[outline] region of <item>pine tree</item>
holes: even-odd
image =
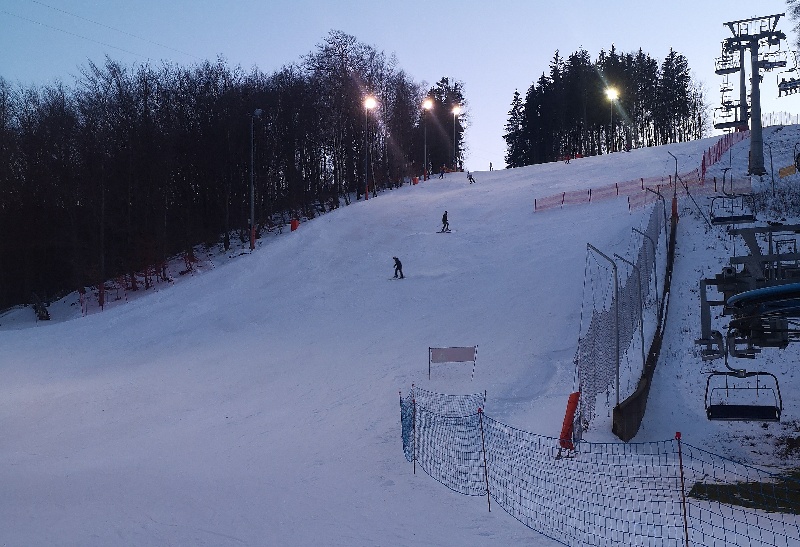
[[[525,165],[524,150],[525,146],[523,132],[524,107],[518,90],[515,90],[511,104],[511,108],[508,113],[509,117],[505,129],[505,133],[503,137],[506,142],[507,148],[505,159],[506,167],[511,168]]]

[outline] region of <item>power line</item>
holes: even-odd
[[[163,44],[144,38],[132,33],[95,21],[67,11],[47,4],[38,0],[29,0],[32,2],[54,10],[91,23],[126,35],[173,51],[199,60],[201,59],[191,54]]]
[[[199,60],[200,58],[192,54],[167,45],[137,35],[115,27],[96,21],[37,0],[29,0],[34,3],[61,13],[87,22],[125,35],[150,44]],[[147,56],[142,55],[117,47],[65,30],[14,14],[9,14],[22,19],[31,22],[90,41],[146,58]]]
[[[20,19],[35,24],[70,35],[104,46],[147,59],[149,57],[144,55],[93,39],[87,37],[82,35],[53,26],[28,18],[4,10],[0,10],[0,12]]]

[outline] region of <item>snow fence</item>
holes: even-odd
[[[577,443],[574,450],[565,451],[557,439],[522,431],[493,419],[484,413],[485,395],[447,396],[413,388],[406,396],[400,396],[403,449],[407,460],[450,489],[465,495],[486,497],[490,512],[497,505],[526,526],[565,545],[613,546],[624,545],[651,546],[800,546],[800,482],[796,476],[779,475],[721,457],[682,442],[678,433],[675,439],[648,443]]]

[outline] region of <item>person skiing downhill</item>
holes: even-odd
[[[442,218],[442,222],[443,226],[442,227],[441,232],[448,232],[450,231],[447,211],[445,211]]]
[[[395,270],[394,277],[394,278],[398,278],[398,273],[400,279],[403,279],[404,277],[402,270],[402,264],[400,260],[396,257],[393,257]]]

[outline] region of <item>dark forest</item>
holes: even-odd
[[[0,308],[30,302],[34,294],[48,302],[76,289],[148,269],[164,275],[164,261],[201,244],[231,246],[231,238],[249,239],[252,175],[256,237],[295,219],[307,219],[375,193],[398,186],[406,177],[421,175],[426,143],[429,165],[455,167],[463,158],[465,114],[454,118],[453,106],[466,104],[462,83],[444,78],[428,89],[410,79],[394,59],[342,32],[332,31],[317,47],[299,61],[270,74],[228,66],[223,59],[187,67],[166,64],[125,67],[108,58],[100,65],[89,62],[70,87],[58,82],[41,88],[14,86],[0,78],[0,278]],[[378,106],[371,111],[364,106],[366,97],[373,96]],[[422,111],[425,98],[433,100],[433,108]]]

